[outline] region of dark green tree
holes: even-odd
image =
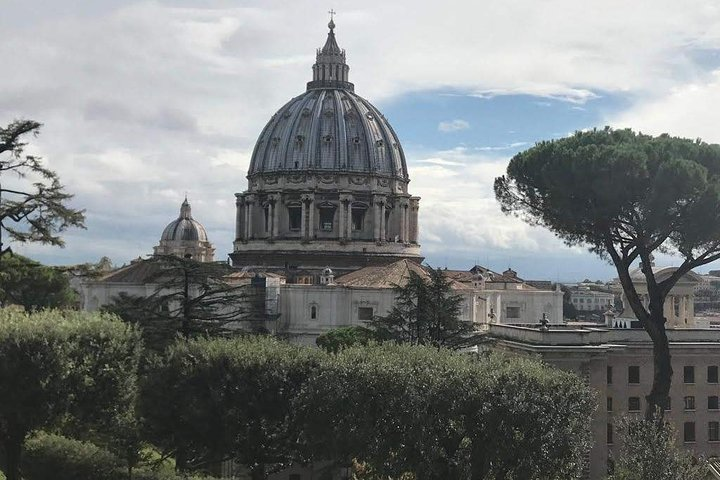
[[[84,312],[47,310],[29,314],[11,309],[0,309],[0,389],[3,393],[0,397],[0,465],[9,480],[19,480],[23,444],[28,434],[37,429],[64,426],[81,430],[108,431],[116,427],[118,418],[133,404],[136,390],[138,364],[140,353],[140,338],[136,329],[110,316]]]
[[[243,321],[255,329],[259,329],[264,319],[261,312],[255,317],[251,316],[260,308],[264,310],[264,297],[259,308],[252,302],[255,293],[250,286],[233,282],[227,277],[234,272],[228,264],[217,262],[202,262],[170,255],[163,255],[144,260],[152,271],[146,282],[157,285],[152,295],[145,297],[119,294],[105,309],[127,321],[139,323],[149,348],[165,348],[178,333],[186,338],[198,335],[227,333],[227,328],[230,323]]]
[[[515,214],[531,224],[545,226],[570,245],[584,245],[614,265],[631,308],[653,343],[654,376],[652,389],[647,396],[649,418],[667,402],[673,375],[663,309],[667,295],[680,278],[692,269],[720,258],[720,146],[666,135],[655,137],[624,130],[606,129],[576,133],[564,139],[542,142],[512,158],[506,175],[495,179],[495,194],[504,212]],[[674,254],[682,260],[680,266],[668,278],[656,279],[652,257],[655,252]],[[648,290],[649,303],[646,307],[636,290],[630,272],[636,262],[640,262]]]
[[[84,212],[69,207],[68,202],[72,199],[72,195],[66,193],[56,173],[44,166],[39,157],[23,154],[27,144],[23,139],[29,135],[37,135],[41,125],[37,122],[26,120],[16,120],[0,130],[0,256],[8,252],[10,248],[3,248],[3,233],[7,234],[9,240],[20,242],[34,242],[62,246],[63,241],[59,234],[71,227],[84,228]]]
[[[49,308],[73,308],[77,306],[78,300],[78,295],[70,286],[68,276],[62,269],[45,266],[28,258],[15,254],[0,255],[0,306],[17,305],[24,307],[27,311],[31,311]]]
[[[226,459],[233,459],[247,467],[253,480],[265,479],[271,473],[300,460],[298,445],[300,434],[294,426],[294,400],[317,363],[319,350],[294,346],[268,337],[257,336],[248,338],[214,339],[198,339],[179,341],[169,348],[165,356],[153,364],[142,388],[142,413],[147,420],[149,437],[168,454],[175,454],[179,471],[206,469]]]
[[[459,317],[463,300],[461,295],[455,293],[450,282],[441,269],[427,268],[427,278],[410,270],[406,285],[395,287],[396,299],[394,306],[386,316],[376,318],[369,322],[368,326],[375,331],[379,339],[392,340],[401,343],[408,343],[414,345],[432,345],[438,347],[456,348],[466,345],[467,340],[474,328],[471,323],[462,321]]]
[[[367,345],[371,342],[378,340],[378,337],[374,331],[368,328],[360,326],[350,326],[333,329],[322,334],[317,337],[316,342],[317,346],[330,353],[336,353],[344,348],[360,345]]]
[[[608,480],[673,480],[677,479],[690,480],[704,480],[710,477],[709,469],[705,461],[694,458],[690,451],[678,446],[674,429],[672,425],[660,419],[650,421],[642,419],[624,418],[620,423],[619,428],[621,449],[616,450],[620,455],[614,459],[614,470]]]
[[[305,448],[313,461],[333,462],[337,466],[349,466],[354,460],[379,478],[440,478],[449,480],[578,478],[582,470],[584,456],[590,444],[590,433],[587,421],[596,403],[590,390],[577,376],[528,360],[498,356],[476,358],[446,349],[418,346],[385,344],[368,347],[350,347],[325,358],[303,389],[295,408],[303,427]]]

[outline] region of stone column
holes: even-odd
[[[236,198],[236,225],[235,234],[236,240],[242,240],[244,236],[243,233],[243,218],[244,214],[243,203],[243,199],[241,194],[235,194]]]
[[[347,213],[346,217],[347,219],[346,226],[347,228],[346,233],[346,237],[348,240],[352,240],[352,200],[348,200],[347,203]]]
[[[309,194],[304,196],[303,204],[306,205],[306,210],[308,210],[308,225],[306,229],[306,236],[308,240],[314,239],[315,230],[314,223],[314,212],[315,208],[314,205],[314,194]]]
[[[252,229],[253,219],[253,199],[251,196],[247,196],[245,200],[246,208],[245,207],[246,213],[246,235],[245,240],[251,240],[253,233]]]
[[[381,197],[376,194],[373,198],[373,215],[374,213],[373,222],[374,231],[373,236],[375,242],[381,242]]]
[[[301,199],[301,239],[305,240],[307,231],[306,228],[306,217],[307,207],[304,196]]]
[[[418,215],[419,207],[419,197],[411,197],[410,202],[409,241],[411,243],[417,243],[419,235]]]
[[[383,199],[380,206],[380,241],[383,242],[387,241],[386,228],[386,204]]]
[[[409,243],[409,206],[407,202],[403,206],[403,222],[404,236],[402,242],[405,244]]]
[[[345,204],[343,199],[341,198],[339,205],[339,209],[338,232],[338,236],[341,241],[344,239],[346,230],[345,231],[346,208]]]
[[[280,212],[281,208],[280,205],[281,203],[279,195],[273,198],[272,207],[272,224],[271,237],[274,239],[279,236],[279,232]]]

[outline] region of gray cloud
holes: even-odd
[[[66,251],[30,246],[25,251],[51,262],[86,261],[107,253],[119,262],[150,252],[165,224],[174,218],[185,191],[189,193],[195,216],[206,225],[219,253],[230,252],[234,218],[233,193],[246,188],[245,174],[255,139],[270,116],[285,102],[305,89],[315,49],[324,43],[326,11],[310,0],[246,2],[242,8],[233,1],[192,2],[188,1],[85,1],[49,2],[11,0],[0,17],[0,55],[4,67],[0,82],[0,125],[20,117],[44,122],[42,135],[32,141],[32,152],[42,155],[76,196],[74,203],[88,210],[88,231],[69,232]],[[676,91],[693,98],[689,84],[713,89],[716,82],[703,59],[685,51],[713,51],[720,47],[720,10],[711,0],[583,3],[569,0],[501,2],[384,2],[372,0],[361,5],[345,0],[336,5],[339,43],[347,49],[352,78],[359,93],[378,104],[409,91],[443,89],[470,95],[530,94],[581,103],[601,91],[629,94],[638,101],[623,119],[640,123],[648,116],[655,116]],[[449,248],[470,256],[479,249],[569,253],[551,235],[501,215],[492,197],[491,180],[505,165],[468,152],[427,152],[411,165],[412,185],[423,198],[423,246],[431,256]],[[671,103],[690,128],[698,123],[682,113],[682,101]]]

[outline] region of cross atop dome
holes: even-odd
[[[355,86],[348,81],[349,67],[346,62],[345,50],[341,49],[336,40],[334,31],[335,27],[334,17],[337,13],[332,9],[327,12],[330,14],[330,20],[328,24],[329,32],[324,46],[316,51],[316,62],[313,66],[313,80],[307,84],[308,89],[321,88],[338,88],[353,91]]]

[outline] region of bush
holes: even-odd
[[[24,480],[126,480],[128,476],[127,468],[122,460],[110,452],[92,443],[71,439],[55,434],[40,432],[26,440],[25,453],[22,466]],[[214,477],[202,476],[181,477],[176,475],[170,465],[163,465],[158,470],[148,466],[132,470],[132,480],[215,480]],[[4,480],[4,476],[0,472],[0,478]]]
[[[355,459],[378,478],[400,478],[404,473],[420,478],[466,479],[475,478],[571,479],[580,475],[590,438],[588,421],[596,402],[591,390],[576,376],[530,360],[493,355],[479,358],[445,349],[393,344],[346,347],[331,355],[320,350],[294,346],[268,338],[243,338],[182,341],[173,346],[163,359],[154,364],[142,390],[144,417],[151,426],[152,441],[166,450],[183,453],[178,458],[189,468],[230,456],[248,468],[257,480],[292,463],[328,462],[347,467]]]
[[[132,407],[136,397],[137,370],[140,354],[140,338],[137,329],[123,323],[114,316],[83,312],[49,310],[28,314],[10,309],[0,309],[0,391],[13,393],[0,395],[0,443],[3,447],[3,468],[8,479],[17,479],[24,441],[31,432],[41,429],[53,428],[61,422],[78,430],[97,430],[116,436],[118,424]]]
[[[610,476],[610,480],[643,480],[647,479],[660,480],[703,480],[708,478],[709,470],[704,461],[696,459],[689,450],[678,446],[676,433],[671,424],[656,418],[652,420],[625,418],[620,423],[619,430],[622,449],[615,463],[614,473]]]
[[[40,432],[27,440],[22,465],[23,477],[27,480],[119,480],[123,477],[119,474],[124,468],[121,460],[111,453],[91,443],[74,440],[57,435]]]

